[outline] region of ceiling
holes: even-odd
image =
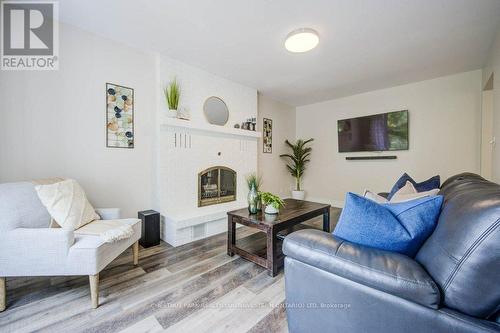
[[[160,53],[226,78],[257,89],[265,95],[294,106],[303,105],[368,91],[480,68],[483,66],[500,21],[500,0],[218,0],[151,0],[147,1],[127,0],[61,0],[59,12],[62,21],[111,39],[133,46]],[[289,32],[302,27],[314,28],[320,35],[320,45],[309,53],[293,54],[284,49],[284,40]]]

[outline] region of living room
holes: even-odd
[[[214,332],[500,332],[500,184],[500,82],[500,2],[496,0],[263,1],[106,1],[6,1],[1,1],[0,141],[0,331],[5,332]]]

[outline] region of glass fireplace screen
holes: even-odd
[[[198,207],[222,203],[236,200],[236,172],[228,167],[217,166],[204,170],[198,174]]]

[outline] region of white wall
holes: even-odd
[[[259,132],[263,129],[263,118],[273,119],[273,131],[272,135],[273,145],[272,153],[263,153],[263,144],[262,137],[259,141],[258,152],[258,173],[262,180],[262,190],[274,193],[282,197],[290,197],[290,192],[294,185],[294,180],[285,167],[285,161],[278,155],[288,152],[287,147],[284,142],[287,139],[295,141],[295,120],[296,116],[295,107],[279,102],[259,94],[258,99],[258,120],[257,124]]]
[[[388,191],[396,180],[403,172],[407,172],[419,182],[436,174],[440,174],[443,180],[456,173],[467,171],[479,173],[481,80],[481,71],[478,70],[366,93],[297,108],[297,138],[314,138],[312,161],[304,179],[304,189],[310,193],[308,198],[342,205],[346,192],[351,191],[361,193],[366,188],[376,191]],[[384,155],[397,155],[397,160],[361,161],[346,161],[345,156],[366,155],[378,155],[371,153],[338,153],[337,138],[337,120],[346,118],[409,109],[409,139],[410,149],[406,151],[380,153]]]
[[[1,71],[0,78],[0,182],[6,182],[58,176],[76,179],[85,189],[92,203],[98,207],[121,207],[123,216],[137,216],[137,211],[150,208],[152,183],[152,154],[151,141],[154,136],[155,92],[155,73],[154,56],[93,35],[72,27],[60,24],[60,71]],[[105,87],[106,81],[134,88],[135,102],[135,149],[106,148],[106,116]]]
[[[493,159],[492,174],[494,182],[500,183],[500,27],[493,43],[487,63],[483,71],[483,87],[493,72],[494,75],[493,90],[493,135],[496,139],[496,144],[493,148]]]
[[[62,23],[60,27],[60,71],[1,71],[0,79],[0,182],[18,181],[57,176],[73,178],[80,182],[86,191],[91,202],[97,207],[121,207],[123,216],[135,216],[139,210],[159,207],[159,198],[154,185],[158,178],[159,121],[164,102],[161,86],[177,75],[183,89],[180,105],[190,109],[193,122],[206,122],[202,111],[203,103],[207,97],[214,95],[222,97],[228,105],[230,112],[229,127],[257,114],[257,91],[218,77],[209,73],[156,54],[132,48]],[[135,102],[135,149],[106,148],[106,118],[105,87],[106,81],[134,88]]]

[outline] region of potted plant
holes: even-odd
[[[247,199],[248,201],[248,209],[251,214],[256,214],[259,209],[260,211],[261,207],[261,202],[259,188],[261,183],[261,179],[254,173],[253,173],[249,175],[248,175],[246,179],[249,191]]]
[[[260,194],[261,199],[263,204],[266,206],[264,210],[266,214],[278,214],[280,209],[285,205],[284,201],[279,197],[269,192],[264,192]]]
[[[311,138],[307,140],[299,139],[293,144],[286,140],[285,143],[291,148],[292,152],[291,154],[281,154],[280,157],[286,158],[290,160],[290,164],[287,164],[287,168],[296,181],[296,189],[292,193],[292,198],[299,200],[304,200],[305,196],[305,191],[301,190],[301,180],[303,175],[306,168],[306,164],[310,161],[309,157],[310,157],[312,151],[312,147],[307,147],[307,144],[313,141],[315,139]]]
[[[180,96],[180,87],[175,77],[174,80],[170,82],[166,88],[164,88],[164,93],[169,111],[168,112],[168,116],[171,117],[177,117],[177,113]]]

